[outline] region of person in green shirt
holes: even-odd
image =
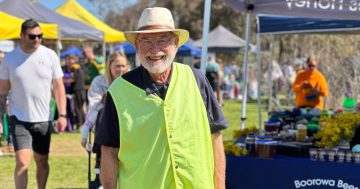
[[[92,81],[97,75],[104,74],[106,69],[106,66],[101,57],[95,56],[94,51],[93,53],[93,48],[89,46],[85,46],[84,48],[83,46],[83,53],[85,57],[85,61],[83,67],[86,76],[85,79],[85,86],[86,90],[88,90]]]

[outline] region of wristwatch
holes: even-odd
[[[59,117],[62,117],[67,118],[67,114],[59,114]]]

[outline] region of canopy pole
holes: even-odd
[[[270,37],[270,64],[268,64],[268,76],[269,88],[268,105],[268,112],[272,111],[271,110],[272,93],[272,84],[273,86],[272,77],[272,70],[273,54],[273,49],[274,37],[272,34]]]
[[[58,57],[60,58],[62,46],[61,41],[61,33],[59,25],[58,27],[58,37],[56,43],[56,49]]]
[[[202,73],[206,74],[205,73],[205,70],[207,61],[208,45],[208,37],[210,20],[211,6],[211,0],[205,0],[204,11],[204,21],[203,25],[202,42],[201,61],[200,70],[201,68]]]
[[[243,73],[243,86],[242,105],[241,124],[240,128],[244,130],[246,118],[246,111],[247,93],[247,89],[248,71],[248,55],[250,40],[250,14],[248,13],[246,13],[246,43],[244,57],[244,63],[243,68],[244,66]]]
[[[259,130],[262,130],[262,115],[261,98],[261,94],[260,90],[261,90],[260,84],[261,80],[261,45],[260,47],[261,41],[260,35],[258,32],[256,35],[256,63],[257,81],[257,86],[258,94],[257,98],[258,110],[258,122]]]

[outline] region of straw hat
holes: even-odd
[[[189,38],[189,34],[187,30],[179,29],[175,29],[175,26],[171,12],[166,8],[160,7],[154,7],[152,8],[146,8],[142,13],[138,23],[137,31],[128,31],[124,32],[126,40],[131,44],[135,46],[135,42],[137,34],[146,33],[172,32],[179,37],[179,42],[178,46],[180,46],[184,44],[188,39]]]

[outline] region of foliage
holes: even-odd
[[[247,155],[247,151],[245,147],[235,144],[231,141],[228,141],[224,142],[224,149],[225,153],[230,154],[237,156],[243,156]]]
[[[254,133],[258,131],[258,128],[254,126],[249,128],[239,129],[235,130],[233,134],[233,140],[227,141],[224,142],[224,147],[225,153],[232,154],[236,156],[243,156],[247,155],[247,150],[245,147],[235,143],[233,142],[235,141],[241,137],[245,136],[251,133]]]
[[[355,129],[359,126],[360,122],[360,114],[358,113],[354,113],[346,112],[344,113],[335,115],[331,117],[323,116],[321,116],[320,121],[320,127],[321,127],[318,133],[317,133],[312,137],[315,139],[321,139],[315,143],[322,147],[334,147],[338,145],[340,141],[349,141],[353,136]]]
[[[233,137],[235,140],[240,138],[241,137],[245,136],[251,133],[256,133],[259,129],[256,127],[255,126],[251,127],[242,129],[235,130],[233,134]]]

